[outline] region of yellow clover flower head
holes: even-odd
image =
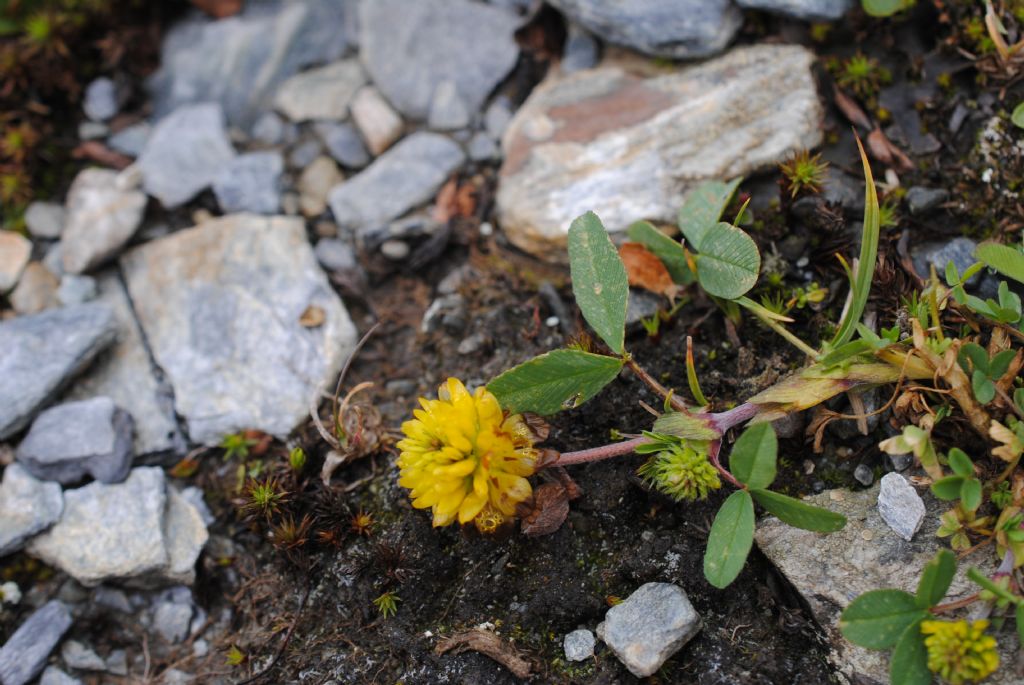
[[[924,641],[928,654],[928,668],[946,681],[954,685],[980,681],[995,671],[999,664],[996,639],[984,633],[989,623],[987,619],[970,622],[963,620],[956,621],[926,620],[921,623],[921,632],[926,636]]]
[[[439,389],[437,400],[419,398],[421,409],[414,410],[414,419],[403,423],[402,428],[405,438],[399,442],[399,485],[409,489],[413,507],[432,510],[434,527],[473,521],[482,532],[493,532],[506,520],[515,517],[516,505],[532,496],[532,489],[527,477],[534,473],[538,452],[532,445],[532,432],[519,414],[506,416],[495,396],[482,387],[471,394],[459,380],[450,377]]]

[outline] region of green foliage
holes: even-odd
[[[305,466],[307,459],[305,452],[301,447],[297,446],[290,451],[289,456],[289,467],[296,473],[300,473]]]
[[[881,589],[867,592],[859,596],[842,612],[839,624],[842,634],[853,643],[870,649],[889,649],[893,647],[907,628],[928,617],[927,609],[919,606],[916,596],[901,590],[889,589]]]
[[[942,549],[924,567],[917,587],[916,600],[918,607],[927,609],[938,604],[946,594],[952,582],[956,569],[956,559],[954,554],[948,550]]]
[[[503,408],[516,412],[528,411],[543,415],[554,414],[561,410],[574,408],[591,398],[617,376],[623,365],[622,359],[569,349],[561,349],[540,355],[501,374],[487,385],[487,389],[497,397]]]
[[[780,169],[786,181],[791,198],[795,198],[802,193],[819,193],[823,184],[828,163],[821,159],[821,154],[810,155],[809,151],[804,150],[797,153],[790,159],[780,165]]]
[[[699,451],[686,442],[673,440],[647,460],[638,470],[638,474],[659,491],[678,501],[691,501],[706,498],[709,491],[720,488],[721,483],[717,472],[709,462],[705,451]]]
[[[755,525],[753,502],[749,493],[744,490],[739,490],[730,495],[719,510],[711,527],[704,559],[704,574],[709,583],[718,588],[724,588],[733,582],[743,568],[752,545]]]
[[[372,601],[384,619],[394,616],[397,612],[397,603],[401,600],[394,591],[389,591],[383,593]]]
[[[982,404],[988,404],[996,397],[996,383],[1008,370],[1011,362],[1016,354],[1014,350],[1004,350],[998,353],[990,359],[985,349],[974,342],[962,345],[958,359],[959,363],[965,372],[971,374],[972,389],[977,400]]]
[[[706,233],[717,224],[742,180],[742,178],[737,178],[729,182],[708,181],[701,184],[687,195],[679,212],[678,225],[687,241],[698,249]]]
[[[994,269],[1000,273],[1019,282],[1024,283],[1024,256],[1019,249],[1012,247],[991,242],[984,242],[976,248],[976,257],[987,266]]]
[[[230,434],[224,437],[219,445],[224,451],[223,457],[225,461],[235,458],[244,460],[249,456],[250,448],[256,445],[257,441],[248,437],[243,433]]]
[[[876,96],[880,88],[891,81],[891,73],[884,67],[879,64],[878,60],[859,52],[843,61],[836,71],[835,78],[839,86],[853,92],[857,96],[870,100]]]
[[[889,17],[905,9],[912,7],[916,2],[916,0],[862,0],[862,6],[865,12],[870,15],[876,17]]]
[[[619,356],[624,353],[624,338],[628,293],[628,281],[625,268],[600,219],[591,211],[574,220],[570,227],[568,237],[568,248],[573,290],[577,303],[585,319],[598,335]]]
[[[756,284],[761,262],[760,254],[754,241],[743,230],[724,222],[720,222],[704,233],[700,243],[694,243],[699,252],[696,256],[698,281],[703,289],[714,296],[730,300],[735,299],[745,294]]]
[[[1024,102],[1020,102],[1013,110],[1011,116],[1011,120],[1013,124],[1020,128],[1024,128]]]
[[[753,489],[760,489],[769,487],[776,477],[777,437],[770,423],[759,423],[753,425],[743,432],[734,445],[729,459],[730,471],[742,483]]]
[[[638,221],[628,227],[627,236],[630,240],[641,244],[660,259],[668,271],[674,282],[684,286],[693,282],[695,278],[687,263],[685,251],[682,245],[660,231],[647,221]]]
[[[839,531],[846,525],[846,518],[842,515],[772,491],[752,489],[753,498],[770,513],[789,525],[802,529],[825,533]]]

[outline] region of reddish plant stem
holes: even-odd
[[[748,403],[744,403],[732,409],[720,413],[712,414],[708,417],[711,424],[720,434],[723,434],[731,428],[751,419],[758,413],[759,409],[758,405]]]
[[[622,442],[614,443],[579,451],[562,453],[557,460],[548,466],[568,466],[602,460],[631,453],[639,446],[652,441],[645,437],[640,437]]]
[[[728,471],[722,466],[719,460],[719,456],[721,445],[721,440],[714,440],[709,447],[709,451],[707,456],[708,460],[716,469],[720,473],[724,479],[738,489],[745,489],[745,486],[741,483]]]
[[[671,407],[677,411],[689,413],[689,408],[683,400],[667,389],[651,376],[631,358],[626,361],[627,366],[649,387],[658,395],[664,399],[668,400]]]

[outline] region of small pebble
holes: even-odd
[[[578,629],[567,634],[564,639],[563,644],[566,659],[574,662],[579,661],[583,661],[594,656],[594,649],[596,641],[592,631],[585,629]]]
[[[910,541],[921,526],[926,513],[925,506],[921,498],[913,487],[903,476],[897,473],[888,473],[881,480],[881,486],[878,497],[878,509],[882,518],[890,528],[905,540]]]
[[[410,253],[410,248],[408,244],[400,240],[391,239],[383,242],[380,247],[380,252],[387,258],[394,261],[400,261],[406,258]]]
[[[554,328],[558,326],[560,322],[559,318],[556,316],[550,316],[545,320],[545,324],[547,327]]]
[[[854,477],[858,482],[866,487],[871,485],[874,481],[874,474],[871,468],[864,464],[858,465],[854,471]]]

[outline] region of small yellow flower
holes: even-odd
[[[996,639],[983,633],[989,624],[988,620],[978,620],[969,623],[965,620],[956,621],[926,620],[921,623],[921,632],[926,636],[924,641],[928,652],[928,668],[946,681],[954,685],[980,681],[995,671],[999,664]]]
[[[432,508],[434,527],[474,521],[482,532],[492,532],[506,519],[514,517],[516,505],[530,497],[533,491],[527,477],[534,472],[538,452],[532,447],[531,432],[520,415],[505,415],[495,396],[481,386],[471,395],[459,380],[450,377],[439,389],[437,400],[419,399],[422,408],[414,411],[414,419],[403,423],[402,430],[406,437],[397,444],[401,452],[397,463],[400,470],[399,485],[409,489],[414,508]]]

